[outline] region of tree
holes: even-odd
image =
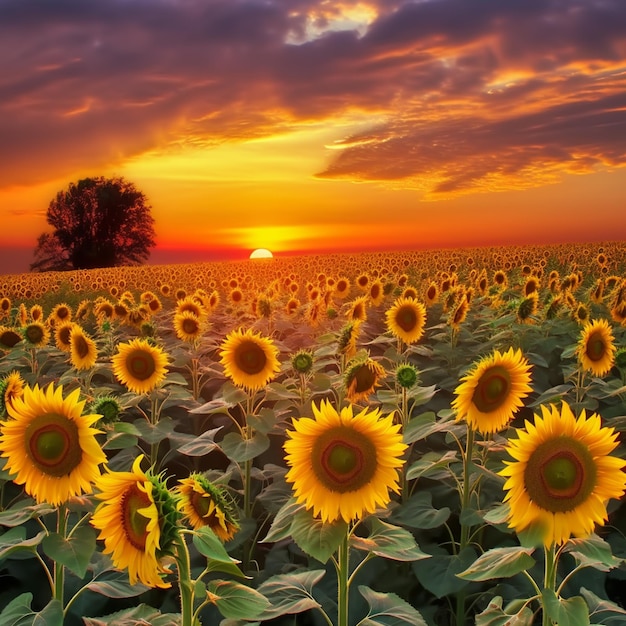
[[[55,230],[51,233],[44,233],[39,236],[34,254],[35,260],[29,268],[35,271],[46,271],[96,268],[140,264],[146,261],[155,242],[154,220],[151,215],[151,209],[144,195],[131,183],[121,177],[113,178],[96,177],[83,179],[69,185],[68,189],[57,193],[56,197],[51,201],[47,211],[47,221]]]

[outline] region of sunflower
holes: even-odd
[[[368,296],[361,296],[346,305],[346,316],[349,321],[365,321],[367,318],[367,306]]]
[[[601,377],[607,374],[613,366],[615,356],[616,348],[614,344],[614,338],[609,323],[604,319],[600,319],[584,325],[578,345],[577,351],[578,359],[584,370],[591,372],[594,376]]]
[[[96,343],[92,338],[88,336],[80,325],[76,324],[70,331],[70,361],[73,367],[78,370],[88,370],[94,367],[96,363],[98,355]]]
[[[511,348],[505,353],[501,353],[497,350],[480,361],[461,379],[461,383],[455,390],[456,397],[452,403],[452,407],[456,414],[456,421],[464,420],[474,429],[484,434],[494,433],[505,427],[512,418],[516,410],[523,405],[522,401],[532,390],[530,383],[530,366],[519,349],[515,351]]]
[[[192,343],[200,338],[204,330],[204,325],[200,318],[191,311],[189,310],[185,310],[174,315],[173,324],[176,335],[181,341]]]
[[[385,294],[384,289],[383,283],[379,280],[375,280],[369,285],[369,289],[368,293],[369,297],[369,301],[372,306],[377,306],[381,304],[384,299]]]
[[[359,336],[361,321],[350,321],[341,329],[338,341],[338,349],[339,353],[344,355],[349,359],[355,356],[357,351],[357,341]]]
[[[469,302],[467,296],[463,295],[456,304],[454,308],[449,315],[448,322],[450,326],[453,330],[458,331],[465,320],[469,309]]]
[[[25,385],[25,382],[20,374],[17,370],[13,370],[0,380],[0,416],[5,415],[7,406],[13,404],[16,399],[22,397]]]
[[[288,469],[285,479],[292,484],[296,500],[308,509],[313,509],[313,515],[321,517],[322,521],[331,523],[341,519],[348,523],[374,512],[377,507],[386,507],[390,500],[389,490],[399,494],[398,470],[403,464],[402,456],[407,447],[403,442],[399,424],[393,424],[394,413],[380,419],[380,409],[364,410],[353,416],[353,406],[344,407],[339,414],[328,401],[322,401],[319,408],[312,404],[314,418],[307,417],[293,420],[293,431],[287,431],[287,438],[284,444]]]
[[[57,323],[66,321],[70,321],[72,317],[72,310],[70,306],[64,303],[60,303],[55,305],[50,313],[48,318],[53,325]]]
[[[111,554],[112,561],[117,568],[127,568],[131,585],[140,582],[150,587],[169,588],[171,584],[163,580],[163,575],[170,572],[161,562],[163,547],[162,527],[164,519],[157,505],[158,490],[150,476],[141,470],[140,465],[143,459],[143,454],[135,459],[131,472],[117,472],[109,471],[100,477],[96,485],[100,492],[96,497],[101,501],[89,522],[101,532],[97,537],[105,542],[104,554]]]
[[[601,417],[595,413],[587,417],[584,408],[577,420],[567,402],[563,403],[560,411],[555,405],[541,406],[542,417],[536,415],[533,424],[526,420],[525,429],[517,429],[518,439],[509,439],[506,448],[513,461],[505,461],[505,468],[498,473],[507,478],[503,488],[507,491],[504,501],[510,503],[509,526],[518,532],[530,527],[538,527],[542,532],[545,547],[563,544],[572,536],[584,538],[593,532],[596,524],[607,522],[606,502],[612,498],[621,498],[626,488],[626,475],[623,470],[625,461],[609,455],[618,446],[617,435],[613,428],[601,427]]]
[[[161,348],[151,345],[148,340],[136,338],[128,342],[118,343],[118,351],[112,358],[112,365],[114,376],[132,392],[137,394],[148,393],[161,384],[167,373],[168,358]]]
[[[366,400],[374,392],[376,387],[380,385],[380,380],[385,377],[386,373],[384,368],[370,357],[358,358],[348,363],[344,377],[347,398],[351,403],[356,403],[362,400]]]
[[[386,325],[388,330],[396,337],[408,344],[416,343],[423,336],[426,319],[426,307],[420,302],[409,298],[399,297],[386,312]]]
[[[32,389],[26,386],[21,397],[15,397],[6,406],[10,419],[2,424],[0,438],[1,457],[7,457],[6,470],[15,475],[14,482],[24,485],[25,491],[39,502],[46,502],[52,505],[58,505],[77,495],[91,492],[93,483],[100,475],[99,465],[107,460],[94,436],[100,432],[90,426],[101,416],[93,414],[82,414],[85,401],[79,401],[79,389],[74,390],[64,399],[62,385],[55,389],[51,383],[44,391],[37,384]]]
[[[232,380],[235,385],[254,391],[262,388],[272,380],[280,369],[280,364],[277,357],[279,352],[272,340],[250,330],[239,329],[230,332],[222,343],[220,355],[225,374]]]
[[[22,329],[22,333],[27,344],[33,347],[42,347],[47,345],[50,340],[51,334],[48,328],[42,322],[31,322]]]
[[[38,304],[33,304],[30,309],[30,319],[35,322],[43,320],[43,310],[42,306]]]
[[[61,351],[69,354],[71,351],[71,342],[70,337],[72,329],[76,326],[76,323],[71,321],[66,321],[55,325],[54,330],[54,341],[57,348]]]
[[[197,530],[205,526],[209,527],[221,541],[230,541],[239,529],[239,525],[223,490],[198,473],[192,473],[188,478],[180,480],[178,490],[180,494],[179,507],[191,526]]]

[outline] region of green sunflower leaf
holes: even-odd
[[[423,439],[432,434],[441,430],[441,426],[436,418],[436,414],[431,411],[427,411],[410,419],[410,420],[403,432],[403,439],[405,444],[410,444]]]
[[[478,557],[470,567],[456,575],[464,580],[478,581],[483,581],[498,578],[507,578],[530,568],[535,564],[535,560],[530,556],[534,549],[519,546],[496,548],[487,551]]]
[[[0,535],[0,560],[6,558],[17,551],[27,550],[34,553],[46,534],[46,531],[42,531],[30,539],[26,539],[26,531],[24,527],[19,526],[11,529]]]
[[[590,619],[592,617],[595,623],[600,623],[613,624],[626,623],[626,610],[615,603],[609,600],[602,599],[586,588],[581,587],[580,592],[586,603],[589,608]]]
[[[276,542],[291,536],[291,528],[294,517],[296,513],[304,509],[304,505],[298,503],[292,498],[284,504],[276,514],[267,535],[262,541],[263,543]]]
[[[207,592],[208,598],[218,609],[224,617],[232,619],[253,619],[263,613],[270,605],[269,601],[259,591],[236,582],[221,580],[212,580],[207,585]]]
[[[452,463],[458,460],[457,452],[453,450],[449,450],[442,454],[438,452],[427,452],[417,461],[408,468],[406,475],[407,480],[412,480],[423,476],[427,476],[438,471],[448,467]]]
[[[362,585],[357,588],[369,605],[368,615],[359,622],[356,626],[401,626],[403,623],[411,626],[426,626],[426,623],[421,615],[415,608],[395,594],[391,593],[383,593],[377,592],[366,586]]]
[[[570,552],[576,560],[578,565],[585,567],[591,567],[605,572],[620,566],[626,560],[614,556],[609,544],[596,534],[592,534],[590,537],[583,539],[572,538],[566,545],[564,551]]]
[[[19,526],[28,520],[34,518],[38,518],[42,516],[56,511],[56,508],[45,503],[35,504],[28,500],[18,502],[15,506],[0,512],[0,526],[11,527],[15,527]]]
[[[128,578],[128,573],[124,571],[107,571],[106,578],[104,579],[93,580],[85,585],[85,589],[89,590],[109,598],[129,598],[138,596],[147,591],[150,587],[139,583],[131,585]]]
[[[92,556],[96,548],[96,532],[91,526],[80,526],[69,538],[65,538],[57,533],[51,533],[43,539],[42,546],[46,554],[55,561],[66,567],[71,571],[79,578],[83,578],[85,575]]]
[[[382,521],[375,517],[370,517],[367,524],[371,526],[371,532],[368,537],[351,536],[351,547],[385,558],[401,561],[413,561],[430,557],[431,555],[425,553],[420,550],[413,536],[409,531]]]
[[[429,491],[418,491],[418,493],[411,498],[394,512],[392,520],[412,528],[425,529],[433,529],[442,526],[448,519],[451,512],[449,508],[435,509],[432,505],[432,493]]]
[[[302,510],[295,514],[292,522],[291,531],[292,538],[303,551],[322,563],[326,563],[331,556],[336,552],[348,529],[348,525],[342,521],[331,524],[324,524],[320,519],[316,518],[307,510]]]
[[[511,626],[515,623],[515,626],[532,626],[534,619],[533,611],[527,606],[523,606],[517,613],[509,614],[502,609],[502,597],[498,596],[491,600],[485,610],[474,618],[476,626]]]
[[[270,441],[266,434],[259,432],[255,432],[251,439],[244,439],[239,432],[231,432],[226,435],[219,444],[225,455],[231,460],[238,463],[253,459],[268,449],[270,445]]]
[[[193,457],[204,456],[214,449],[218,447],[218,445],[214,440],[215,434],[223,428],[221,425],[220,427],[206,431],[199,436],[190,438],[192,439],[185,443],[178,448],[178,451],[182,454]]]
[[[590,622],[589,611],[586,603],[583,597],[579,596],[575,596],[567,599],[560,599],[557,622],[559,626],[589,626]]]
[[[40,612],[36,612],[31,609],[31,603],[34,596],[30,593],[23,593],[12,600],[4,609],[0,614],[0,623],[4,626],[63,626],[63,609],[60,601],[55,599],[51,600]]]
[[[457,573],[464,571],[473,563],[476,557],[475,551],[470,547],[464,549],[457,555],[451,555],[438,546],[431,546],[428,550],[434,558],[430,559],[422,559],[412,563],[412,568],[422,586],[439,598],[455,593],[468,586],[468,582],[458,577]]]
[[[258,587],[258,591],[269,601],[270,605],[259,617],[263,620],[269,620],[287,614],[295,614],[317,608],[321,606],[313,596],[313,588],[324,576],[326,570],[311,570],[294,573],[282,574],[271,577]]]
[[[239,561],[231,557],[227,552],[223,544],[211,529],[207,527],[203,527],[193,532],[193,544],[200,554],[206,557],[212,570],[225,571],[217,567],[218,563],[221,567],[228,566],[229,571],[233,571],[242,577],[242,574],[236,565]]]

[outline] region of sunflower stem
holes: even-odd
[[[469,545],[471,526],[464,520],[464,515],[469,509],[471,498],[471,474],[473,453],[474,435],[474,431],[468,424],[465,451],[463,462],[463,476],[461,500],[460,522],[461,532],[459,546],[459,554]],[[463,626],[465,623],[465,612],[466,592],[462,589],[457,593],[456,604],[456,622],[457,626]]]
[[[555,551],[555,545],[553,542],[550,547],[544,547],[545,559],[544,582],[544,589],[551,590],[556,593],[556,567],[557,561]],[[552,626],[553,623],[548,614],[543,599],[542,600],[542,626]]]
[[[60,601],[62,609],[64,606],[64,566],[55,560],[53,576],[54,580],[54,598]],[[66,538],[67,524],[67,518],[68,512],[65,503],[58,506],[57,515],[57,534],[64,539]]]
[[[350,530],[348,529],[339,546],[338,551],[338,562],[337,566],[338,584],[338,619],[337,626],[348,626],[348,606],[349,584],[349,542]]]
[[[194,605],[194,586],[191,577],[191,569],[189,552],[184,537],[179,535],[176,546],[176,557],[179,579],[179,584],[181,603],[181,618],[182,616],[181,626],[192,626],[194,618],[193,603]]]

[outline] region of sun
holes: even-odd
[[[273,255],[271,251],[265,248],[261,248],[253,250],[250,255],[249,259],[266,259],[273,258]]]

